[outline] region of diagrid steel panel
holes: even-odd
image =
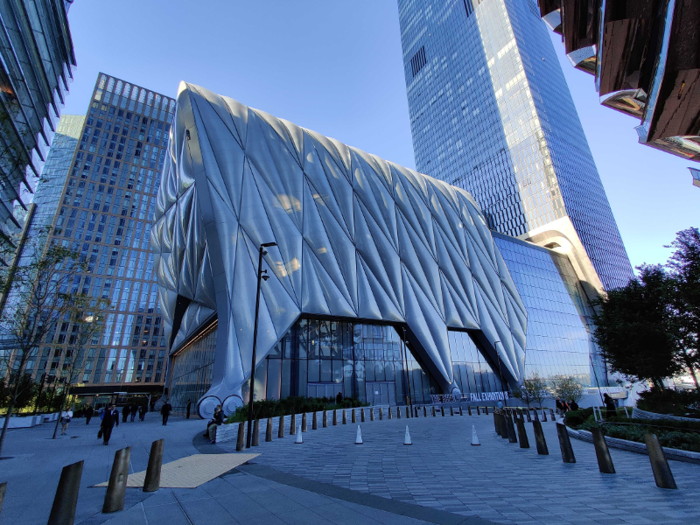
[[[218,315],[218,334],[213,384],[199,404],[200,415],[208,415],[216,404],[223,403],[226,414],[242,403],[241,388],[250,376],[258,246],[272,240],[279,246],[269,249],[263,263],[273,277],[262,286],[257,357],[260,362],[302,314],[405,324],[423,362],[445,393],[457,393],[451,363],[447,329],[471,330],[509,381],[520,381],[524,362],[526,311],[474,198],[465,191],[397,165],[193,85],[181,83],[170,143],[170,157],[164,169],[151,241],[154,249],[162,310],[171,333],[173,352],[213,315]]]

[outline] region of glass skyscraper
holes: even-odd
[[[73,394],[88,395],[110,394],[117,392],[157,394],[161,391],[165,374],[165,356],[166,340],[157,303],[157,291],[149,242],[151,227],[175,102],[170,98],[105,74],[100,73],[85,117],[67,116],[62,119],[52,144],[34,200],[36,209],[30,231],[38,232],[48,226],[53,228],[49,240],[80,252],[88,264],[88,272],[75,281],[70,292],[111,300],[111,309],[106,318],[104,332],[77,358],[76,367],[85,366],[79,385],[71,390]],[[37,381],[45,372],[46,377],[59,379],[67,374],[71,355],[71,328],[66,321],[47,338],[31,368]]]
[[[623,286],[634,274],[552,44],[534,0],[399,0],[399,13],[410,116],[417,170],[470,191],[482,208],[491,229],[568,254],[578,276],[593,293]]]

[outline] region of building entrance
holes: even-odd
[[[396,405],[395,388],[395,381],[379,382],[368,382],[365,383],[366,389],[366,400],[372,405],[387,405],[392,406]]]

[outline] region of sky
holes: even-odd
[[[396,0],[121,0],[76,0],[68,13],[78,65],[63,114],[85,114],[99,71],[174,98],[180,81],[190,82],[376,155],[410,168],[415,167],[407,104]],[[700,188],[693,187],[687,166],[699,165],[638,144],[635,119],[600,105],[592,76],[574,69],[564,54],[560,35],[551,35],[632,265],[664,263],[671,252],[665,248],[680,230],[700,224]]]

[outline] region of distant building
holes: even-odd
[[[634,274],[550,38],[534,0],[399,0],[399,14],[410,118],[417,170],[470,191],[481,207],[491,229],[567,254],[589,297],[626,284]]]
[[[59,117],[64,96],[72,79],[72,69],[76,63],[67,15],[71,3],[63,0],[2,0],[0,4],[0,108],[0,234],[7,236],[16,231],[21,225],[13,214],[14,203],[18,201],[21,208],[27,208],[27,197],[33,190],[47,148]]]
[[[149,249],[150,233],[175,103],[173,99],[108,75],[99,74],[86,116],[64,116],[59,125],[34,200],[36,207],[31,227],[35,233],[48,226],[53,228],[50,240],[80,252],[88,262],[88,272],[75,282],[71,291],[111,300],[112,308],[106,319],[104,332],[95,338],[78,363],[86,366],[78,384],[71,392],[86,396],[112,395],[116,392],[134,394],[160,394],[163,388],[166,342],[157,303],[157,289],[153,269],[153,257]],[[50,382],[66,376],[70,361],[70,325],[63,323],[41,349],[30,370],[38,381],[44,373]]]
[[[641,143],[690,160],[700,161],[700,29],[700,3],[696,0],[639,0],[627,2],[598,0],[539,0],[539,11],[549,27],[562,36],[567,55],[574,66],[595,76],[595,86],[602,104],[639,119],[641,124],[636,128]]]
[[[700,187],[700,170],[698,169],[693,168],[689,168],[693,179],[693,185],[697,187]]]

